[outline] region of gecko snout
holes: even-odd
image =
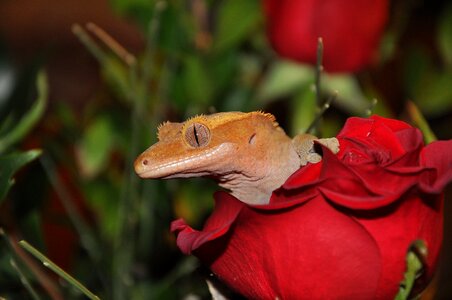
[[[135,173],[141,177],[148,169],[150,164],[148,159],[146,158],[141,155],[135,160],[134,165]]]

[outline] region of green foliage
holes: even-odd
[[[314,92],[311,86],[305,86],[305,88],[301,90],[297,96],[293,99],[291,104],[293,108],[292,112],[293,112],[292,130],[291,131],[293,135],[301,133],[305,133],[314,120],[317,109],[316,97]]]
[[[248,37],[253,30],[256,30],[261,21],[261,3],[257,0],[242,1],[240,0],[229,0],[227,1],[222,1],[219,11],[218,20],[216,26],[216,30],[214,40],[214,51],[219,52],[224,51],[236,46],[241,42],[247,37]]]
[[[37,75],[36,84],[38,96],[36,100],[30,110],[15,124],[13,128],[8,128],[6,131],[6,127],[12,127],[12,123],[1,124],[2,131],[2,135],[0,137],[0,153],[2,153],[7,149],[25,137],[26,134],[33,128],[43,115],[46,105],[48,94],[46,78],[45,73],[41,72]]]
[[[314,74],[314,70],[310,67],[298,64],[288,61],[280,60],[282,61],[275,61],[268,71],[258,92],[258,99],[264,103],[271,100],[292,95],[296,91],[301,87],[313,82]]]
[[[12,147],[26,137],[26,136],[40,120],[44,112],[46,106],[48,91],[45,73],[41,72],[37,74],[36,85],[38,97],[29,110],[25,112],[23,116],[14,124],[12,114],[4,121],[0,125],[1,130],[0,137],[0,206],[6,198],[7,193],[13,185],[15,181],[13,177],[21,168],[41,155],[41,150],[32,150],[21,152],[15,151],[11,152]],[[0,226],[0,234],[6,242],[9,252],[5,257],[9,260],[10,267],[14,270],[23,286],[33,299],[40,299],[37,293],[26,276],[16,259],[11,253],[13,249],[11,242],[4,231]],[[3,153],[7,151],[12,153],[7,154]]]
[[[438,29],[437,34],[438,47],[441,52],[442,57],[450,70],[452,67],[452,5],[449,3],[442,15],[439,21]]]
[[[412,244],[406,255],[406,271],[404,274],[404,280],[400,284],[399,292],[394,299],[398,300],[416,299],[420,296],[412,295],[411,294],[417,278],[418,279],[424,271],[424,263],[425,259],[428,254],[428,250],[426,245],[424,241],[420,240],[415,240]]]
[[[212,102],[212,100],[214,89],[214,79],[209,73],[207,67],[199,57],[195,56],[189,56],[184,59],[184,72],[182,73],[182,77],[184,80],[184,86],[183,90],[185,90],[184,94],[187,102],[193,105],[201,105],[200,107],[205,106]]]
[[[335,103],[353,115],[361,115],[370,104],[370,99],[363,92],[356,78],[350,75],[340,75],[328,76],[329,75],[322,77],[322,87],[327,91],[331,93],[337,90],[338,97]]]
[[[121,12],[135,12],[135,10],[140,9],[145,9],[146,15],[149,15],[149,12],[152,7],[153,6],[149,4],[153,2],[154,1],[138,0],[112,0],[110,1],[112,5],[112,6]]]
[[[151,15],[153,5],[156,1],[147,0],[149,1],[143,0],[110,0],[112,7],[121,14],[126,15],[133,16],[144,28],[148,21],[149,15]]]
[[[84,175],[88,177],[92,177],[96,175],[105,168],[109,160],[111,152],[113,148],[115,136],[115,131],[112,119],[106,115],[96,118],[87,128],[77,148],[77,150],[79,164]]]
[[[103,178],[92,179],[86,182],[84,186],[84,190],[90,205],[98,215],[98,228],[100,236],[107,241],[112,241],[116,235],[119,226],[117,221],[118,209],[118,202],[116,201],[118,194],[118,190],[108,178],[101,177]]]
[[[119,60],[115,57],[111,55],[105,55],[101,62],[102,62],[102,66],[101,70],[103,74],[104,79],[111,89],[115,95],[118,95],[118,99],[128,103],[130,99],[129,95],[130,91],[130,85],[129,76],[127,68],[124,63]]]
[[[293,62],[285,61],[276,61],[270,68],[258,92],[258,99],[264,103],[280,98],[289,96],[293,96],[299,93],[300,89],[313,86],[315,73],[313,68],[305,65],[297,64]],[[370,104],[369,98],[364,94],[356,79],[350,75],[338,75],[322,74],[322,90],[327,94],[331,94],[337,91],[339,96],[334,103],[353,114],[361,114]],[[310,93],[314,93],[312,87]]]
[[[41,152],[38,150],[31,150],[27,152],[5,155],[0,157],[0,203],[5,197],[7,193],[10,188],[14,183],[14,179],[12,177],[19,169],[39,156]]]
[[[35,300],[39,300],[40,298],[38,294],[31,284],[24,271],[16,259],[16,256],[12,254],[14,247],[10,238],[6,234],[2,227],[0,229],[0,235],[5,243],[6,247],[11,252],[6,255],[2,255],[2,260],[0,260],[0,266],[4,266],[6,260],[8,261],[10,266],[12,267],[12,271],[14,271],[20,279],[22,284],[31,297],[31,298]],[[3,267],[0,271],[2,273],[8,277],[12,277],[12,274],[4,274],[5,269]]]
[[[48,95],[46,78],[44,73],[40,72],[37,77],[36,82],[38,97],[29,111],[25,113],[19,121],[14,125],[8,119],[0,125],[3,129],[0,137],[0,154],[1,154],[25,137],[41,118],[44,112]],[[5,197],[10,188],[14,183],[14,179],[11,178],[19,169],[36,158],[40,155],[40,150],[30,150],[30,151],[0,156],[0,203]]]
[[[452,69],[444,69],[438,70],[431,59],[426,52],[421,49],[414,49],[407,58],[407,63],[405,73],[405,83],[411,95],[413,95],[413,100],[427,116],[439,116],[446,112],[452,108],[452,91],[448,86],[452,79]]]
[[[452,7],[449,3],[442,13],[438,21],[438,25],[436,35],[436,41],[438,46],[438,50],[444,65],[439,65],[432,57],[428,48],[419,46],[411,47],[411,50],[405,58],[406,62],[405,69],[405,85],[413,101],[427,117],[440,117],[452,109],[452,90],[449,83],[452,82]]]

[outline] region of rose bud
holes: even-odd
[[[317,59],[317,41],[320,36],[323,40],[324,45],[323,60],[323,66],[327,72],[352,72],[362,69],[371,63],[377,51],[379,41],[388,17],[388,0],[361,1],[339,0],[328,0],[324,1],[306,0],[264,0],[263,4],[266,17],[267,36],[272,46],[279,55],[286,58],[298,61],[302,63],[315,64]]]

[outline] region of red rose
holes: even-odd
[[[388,0],[361,1],[341,0],[310,1],[304,0],[264,0],[264,9],[267,19],[267,34],[272,45],[278,54],[284,57],[306,63],[315,64],[317,55],[317,41],[319,37],[323,37],[324,48],[323,64],[326,70],[332,72],[351,72],[361,69],[370,63],[376,50],[387,19],[388,11]]]
[[[325,148],[322,162],[305,166],[291,176],[282,187],[274,192],[269,205],[255,206],[244,204],[225,192],[215,193],[216,207],[202,231],[193,230],[181,219],[173,222],[171,230],[177,233],[177,244],[184,253],[196,255],[222,280],[233,289],[248,298],[269,299],[322,299],[326,298],[349,299],[392,299],[397,292],[405,270],[405,257],[409,246],[414,240],[421,239],[425,241],[429,252],[426,262],[426,271],[419,284],[425,285],[431,277],[437,261],[442,239],[442,190],[452,177],[452,141],[438,141],[424,147],[421,132],[403,122],[374,116],[368,119],[350,118],[338,136],[341,151],[335,156]]]

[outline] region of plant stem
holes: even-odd
[[[425,260],[428,254],[428,250],[424,241],[422,240],[415,240],[410,246],[408,250],[405,258],[406,264],[406,270],[404,274],[404,279],[400,284],[398,292],[394,299],[398,300],[417,299],[416,295],[410,295],[417,279],[419,278],[424,271],[425,265]]]
[[[323,114],[329,106],[329,105],[322,104],[321,89],[321,76],[323,69],[322,63],[323,55],[323,39],[319,36],[317,47],[317,58],[315,72],[315,78],[314,89],[316,101],[317,110],[318,112],[316,117],[309,127],[307,131],[308,132],[315,135],[319,135],[319,130],[318,128]]]
[[[20,280],[22,284],[32,297],[35,300],[39,300],[41,299],[37,293],[33,288],[19,267],[14,259],[14,258],[11,257],[10,260],[10,264],[14,270],[18,273]]]
[[[98,46],[97,45],[86,32],[79,24],[74,24],[72,27],[72,31],[79,39],[91,53],[99,62],[99,63],[103,63],[106,59],[106,55],[102,49]]]
[[[136,64],[136,58],[130,53],[111,36],[104,30],[95,24],[90,22],[85,27],[89,30],[103,42],[120,58],[129,66]]]
[[[95,300],[100,300],[100,298],[90,291],[82,284],[77,280],[59,267],[38,250],[32,246],[27,242],[22,240],[18,243],[32,255],[43,263],[43,265],[50,269],[61,277],[84,294],[89,298]]]
[[[315,84],[316,102],[318,107],[320,108],[322,104],[321,97],[321,75],[323,71],[323,67],[322,63],[323,57],[323,40],[320,36],[318,39],[317,50],[317,59],[315,71]]]
[[[41,299],[30,283],[21,269],[18,264],[13,254],[14,253],[14,249],[11,242],[9,238],[4,231],[3,228],[0,228],[0,234],[4,239],[10,251],[10,264],[17,273],[19,277],[22,284],[29,293],[34,300],[39,300]]]
[[[331,105],[335,100],[337,97],[338,93],[336,90],[320,108],[319,112],[316,115],[314,119],[311,123],[306,132],[313,134],[317,129],[319,123],[324,113],[328,110]]]
[[[21,260],[28,268],[50,297],[51,299],[56,300],[62,300],[64,299],[58,287],[46,273],[42,271],[42,270],[35,260],[30,257],[23,248],[19,246],[18,242],[10,242],[17,240],[17,233],[12,232],[9,236],[4,233],[2,234],[7,238],[9,247],[11,252],[21,259]]]
[[[409,101],[408,101],[406,105],[406,108],[411,119],[413,121],[414,125],[420,129],[424,136],[425,143],[428,144],[432,142],[437,140],[437,138],[434,133],[431,129],[428,123],[418,108],[413,102]]]

